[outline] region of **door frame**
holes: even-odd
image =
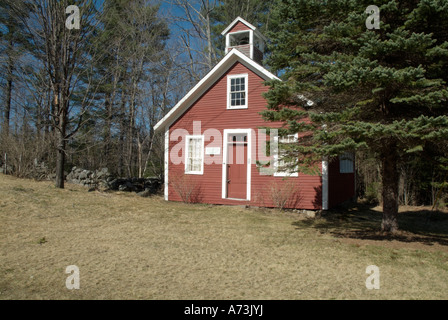
[[[252,134],[251,136],[252,129],[224,129],[223,132],[224,137],[223,138],[223,150],[222,173],[222,199],[230,199],[227,196],[227,170],[228,142],[228,138],[229,134],[240,134],[242,133],[247,135],[247,178],[246,195],[246,199],[231,199],[234,200],[250,201],[251,197],[251,164],[252,142]]]

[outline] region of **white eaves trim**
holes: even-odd
[[[221,34],[221,35],[225,35],[239,22],[243,23],[244,24],[252,30],[261,38],[266,42],[267,40],[265,36],[258,31],[255,26],[254,26],[242,18],[238,16]]]
[[[282,81],[277,77],[259,64],[236,49],[232,49],[204,78],[202,78],[178,103],[153,127],[156,132],[167,125],[170,125],[180,116],[207,90],[219,77],[221,75],[236,62],[239,61],[251,70],[266,80],[273,79]]]
[[[251,29],[254,30],[257,28],[242,18],[238,16],[233,22],[229,24],[229,26],[225,29],[224,30],[221,34],[221,35],[225,35],[226,34],[239,22],[243,23],[244,24]]]

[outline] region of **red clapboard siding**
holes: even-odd
[[[229,47],[228,50],[229,51],[233,49],[234,48],[238,50],[247,56],[250,57],[250,45],[248,44],[244,45],[239,45],[235,47]]]
[[[229,31],[227,32],[229,33],[239,31],[250,30],[250,28],[243,23],[239,21],[240,22],[237,22],[233,28]]]
[[[171,141],[173,131],[177,129],[185,129],[190,134],[203,134],[208,129],[217,129],[222,136],[224,129],[253,129],[256,134],[259,127],[265,126],[276,127],[281,125],[270,122],[264,122],[259,112],[266,109],[266,101],[261,94],[269,89],[263,83],[263,79],[242,64],[236,63],[219,79],[181,116],[172,124],[169,130],[170,137],[169,152],[179,143],[180,139],[176,141]],[[204,154],[204,171],[202,175],[187,175],[192,182],[197,185],[197,201],[202,203],[223,204],[250,204],[248,205],[270,207],[274,206],[271,197],[270,186],[277,183],[284,184],[283,178],[260,174],[253,158],[251,168],[251,201],[245,201],[222,199],[222,170],[223,140],[212,146],[220,146],[220,155],[211,156]],[[288,207],[293,207],[307,209],[320,209],[322,204],[321,185],[321,177],[299,173],[299,177],[291,177],[298,189],[294,202],[289,203]],[[227,110],[227,75],[248,74],[248,109]],[[170,158],[168,180],[171,181],[184,174],[185,164],[173,164]],[[170,183],[168,189],[168,200],[177,201],[182,200]],[[193,121],[201,121],[201,126],[200,132],[193,132]],[[257,136],[252,135],[252,150],[256,150]],[[208,141],[205,137],[205,147],[214,141]],[[210,164],[205,164],[214,159],[216,163]],[[180,153],[184,160],[186,155]],[[181,144],[186,144],[184,139]]]

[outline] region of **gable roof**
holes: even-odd
[[[238,16],[229,26],[225,29],[224,30],[221,34],[221,35],[225,35],[226,34],[239,22],[243,23],[244,24],[251,29],[254,30],[257,28],[242,18]]]
[[[225,28],[221,34],[221,35],[225,35],[239,22],[243,23],[245,25],[256,33],[257,37],[258,36],[266,42],[267,40],[265,36],[259,32],[259,30],[254,26],[242,18],[238,16],[226,29]]]
[[[169,126],[177,119],[207,90],[232,66],[237,62],[239,62],[264,79],[267,80],[273,79],[280,80],[279,78],[257,63],[236,49],[232,49],[229,53],[227,53],[223,59],[183,97],[153,128],[156,132],[167,126]]]

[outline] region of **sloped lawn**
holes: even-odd
[[[68,184],[64,190],[55,189],[52,183],[18,179],[0,174],[0,299],[448,299],[448,213],[440,212],[428,214],[427,208],[408,208],[399,216],[403,231],[395,237],[385,237],[377,232],[381,218],[378,208],[356,206],[332,211],[320,219],[305,219],[299,213],[253,208],[201,205],[166,202],[160,197],[142,198],[130,193],[89,192],[81,187]],[[370,265],[378,266],[380,273],[380,289],[367,290],[366,285],[366,268]],[[74,265],[79,268],[80,290],[66,288],[66,266]]]

